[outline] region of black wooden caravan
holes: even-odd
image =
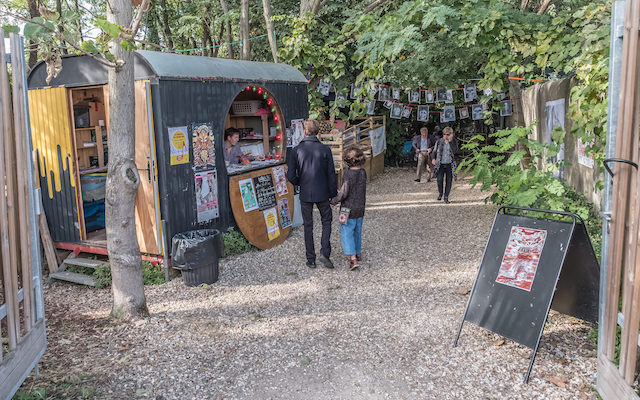
[[[163,235],[167,244],[175,233],[201,228],[225,229],[235,225],[229,194],[229,177],[284,164],[286,156],[286,127],[291,126],[291,121],[308,117],[307,80],[299,71],[288,65],[172,54],[139,50],[135,55],[135,84],[136,162],[141,178],[136,207],[136,220],[139,244],[144,254],[163,255]],[[29,75],[29,99],[33,145],[38,157],[39,182],[52,237],[58,248],[106,254],[106,237],[104,229],[104,187],[108,162],[109,105],[107,68],[89,56],[63,56],[63,68],[59,75],[47,84],[45,63],[39,63]],[[257,161],[234,164],[225,163],[223,155],[223,131],[234,126],[241,131],[241,145],[254,155]]]

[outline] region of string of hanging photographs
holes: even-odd
[[[500,116],[512,116],[512,103],[503,91],[498,93],[500,102],[487,102],[471,104],[471,115],[469,112],[469,106],[457,107],[453,105],[444,105],[442,111],[430,109],[430,104],[441,103],[453,103],[453,91],[462,90],[465,103],[470,103],[479,98],[477,91],[476,84],[470,83],[461,88],[451,89],[444,87],[438,87],[434,90],[420,89],[406,91],[407,99],[410,105],[400,102],[402,90],[381,84],[376,84],[368,91],[373,96],[377,95],[377,99],[371,100],[365,100],[367,115],[374,115],[376,101],[383,102],[384,107],[390,110],[390,118],[398,119],[405,118],[411,118],[413,110],[417,107],[416,121],[427,122],[430,114],[440,114],[440,122],[456,122],[456,109],[460,119],[466,119],[471,116],[472,120],[484,120],[483,112],[488,109],[489,104],[501,103]],[[332,83],[322,80],[318,84],[318,91],[324,96],[329,96]],[[351,84],[349,97],[354,100],[361,98],[355,94],[361,87]],[[343,94],[336,93],[335,101],[347,100]],[[493,89],[483,89],[484,96],[489,96],[493,95]]]

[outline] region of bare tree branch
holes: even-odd
[[[131,24],[130,31],[131,39],[133,39],[137,33],[143,16],[151,8],[150,0],[142,0],[141,4],[136,11],[136,14],[133,19]]]
[[[363,14],[367,14],[374,11],[387,3],[390,0],[376,0],[368,6],[363,10]]]
[[[66,38],[56,30],[51,28],[44,24],[37,21],[28,19],[21,16],[8,11],[0,11],[0,14],[8,16],[22,21],[28,23],[34,24],[39,26],[53,34],[56,38],[62,42],[66,41]],[[75,50],[92,58],[102,64],[108,67],[112,68],[116,68],[118,65],[118,63],[108,61],[108,60],[101,56],[96,55],[88,52],[75,44],[70,42],[66,42]]]
[[[552,0],[544,0],[539,9],[537,12],[539,15],[544,13],[552,2]]]

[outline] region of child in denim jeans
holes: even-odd
[[[362,246],[362,227],[365,208],[366,196],[366,172],[362,167],[365,161],[364,155],[361,149],[355,145],[346,149],[343,160],[348,167],[343,176],[343,183],[337,196],[330,200],[332,205],[341,202],[340,215],[340,221],[341,241],[344,254],[349,256],[349,266],[350,270],[356,269],[361,258]]]

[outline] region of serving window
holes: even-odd
[[[264,88],[257,86],[248,86],[238,94],[234,100],[226,118],[225,129],[234,128],[239,132],[239,140],[236,145],[240,151],[230,151],[230,143],[223,141],[223,150],[225,157],[227,172],[233,174],[257,168],[283,163],[285,159],[285,131],[282,113],[273,96]]]

